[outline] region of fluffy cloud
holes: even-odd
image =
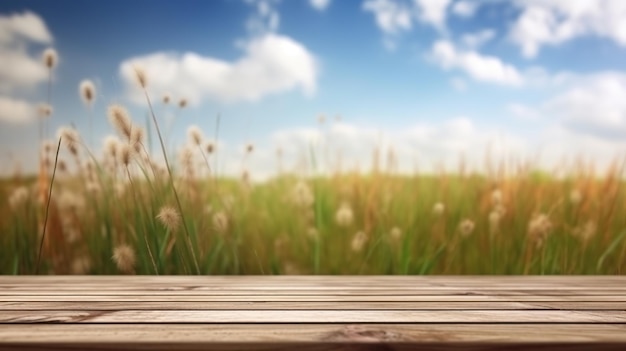
[[[15,14],[7,16],[0,16],[0,63],[0,92],[7,93],[11,93],[20,90],[33,88],[47,79],[47,72],[39,57],[34,57],[28,53],[27,48],[33,44],[48,44],[52,42],[52,37],[45,24],[39,16],[29,12],[21,14]]]
[[[43,20],[36,14],[27,11],[22,14],[15,14],[8,16],[0,16],[0,44],[4,45],[18,41],[23,40],[46,44],[52,42],[52,36],[48,30]]]
[[[547,123],[553,126],[552,128],[572,136],[572,142],[576,143],[574,137],[592,141],[596,140],[599,144],[624,143],[624,135],[626,135],[626,83],[626,73],[611,71],[585,75],[563,74],[558,78],[554,78],[548,88],[551,92],[551,96],[535,106],[517,103],[509,104],[508,109],[511,114],[520,119],[529,121]]]
[[[245,0],[246,3],[255,7],[255,11],[248,19],[246,23],[247,30],[257,34],[263,34],[277,31],[280,23],[280,16],[275,7],[278,0]]]
[[[157,53],[128,59],[120,64],[120,73],[128,88],[130,98],[136,103],[144,103],[140,91],[136,89],[134,67],[142,68],[147,75],[150,92],[159,96],[167,93],[189,99],[192,104],[200,103],[206,97],[224,102],[255,101],[265,96],[300,88],[307,96],[315,93],[319,68],[316,59],[303,45],[288,37],[271,33],[250,40],[243,47],[244,55],[234,62],[230,62],[211,57],[207,57],[191,52],[181,55],[173,53]]]
[[[454,69],[460,69],[466,73],[475,80],[480,81],[512,86],[521,86],[524,82],[524,78],[516,68],[501,61],[499,58],[491,56],[485,56],[471,50],[465,51],[457,49],[452,42],[444,40],[440,40],[435,42],[432,48],[431,55],[432,59],[443,68],[447,70]]]
[[[378,128],[342,122],[336,123],[322,130],[318,128],[300,128],[284,129],[273,134],[271,141],[273,145],[281,146],[285,152],[285,164],[288,170],[303,170],[302,158],[307,159],[310,145],[318,154],[318,170],[325,172],[332,172],[341,164],[343,170],[358,169],[364,171],[371,170],[373,152],[377,147],[381,152],[381,157],[386,157],[388,151],[393,150],[398,160],[398,172],[411,173],[415,171],[414,167],[417,160],[420,172],[433,172],[438,165],[451,169],[458,165],[459,157],[463,156],[471,167],[479,170],[484,159],[485,152],[492,146],[493,156],[498,159],[514,154],[524,154],[526,149],[525,141],[513,135],[488,128],[479,128],[469,118],[460,117],[436,123],[420,123],[400,129]]]
[[[565,91],[547,101],[542,107],[546,115],[558,116],[559,120],[563,126],[578,133],[589,135],[604,139],[622,139],[626,133],[626,91],[626,75],[622,73],[608,72],[578,78],[575,83]]]
[[[418,6],[419,12],[419,18],[425,23],[431,24],[434,27],[440,30],[444,30],[445,26],[447,9],[452,0],[415,0]]]
[[[38,15],[28,11],[23,13],[17,13],[0,17],[0,95],[0,117],[0,122],[4,123],[21,124],[30,122],[34,119],[36,110],[32,104],[16,97],[21,93],[31,90],[47,80],[48,73],[40,57],[31,55],[28,49],[35,44],[52,44],[53,38],[45,23]]]
[[[431,26],[441,32],[446,31],[446,24],[447,10],[452,0],[415,0],[411,1],[401,0],[365,0],[362,6],[363,10],[373,14],[378,27],[385,35],[383,43],[388,49],[392,49],[396,47],[395,41],[397,36],[412,29],[415,22],[420,22]]]
[[[452,7],[452,13],[458,16],[466,18],[472,17],[475,13],[478,8],[478,2],[474,1],[474,2],[466,0],[462,0],[456,2]]]
[[[564,126],[557,125],[544,130],[541,136],[535,143],[534,149],[536,154],[540,155],[539,163],[543,169],[556,172],[559,176],[565,176],[568,172],[576,169],[577,160],[582,159],[592,164],[597,175],[601,175],[610,170],[611,164],[616,161],[622,162],[626,153],[626,141],[615,139],[606,139],[573,130]]]
[[[512,103],[507,106],[508,111],[512,113],[516,117],[520,119],[527,120],[534,120],[540,118],[540,112],[534,108],[524,104],[516,103]]]
[[[332,0],[309,0],[310,5],[315,9],[319,11],[323,11],[330,5],[331,1]]]
[[[467,33],[462,36],[461,41],[469,48],[473,49],[478,48],[494,38],[496,33],[493,29],[486,29],[473,33]]]
[[[623,20],[626,16],[626,1],[618,0],[516,0],[516,5],[522,9],[522,13],[513,25],[509,34],[511,40],[519,45],[524,56],[531,59],[536,56],[543,45],[556,45],[584,35],[595,35],[608,38],[623,46],[626,46],[626,24]]]
[[[413,9],[409,4],[395,1],[393,0],[368,0],[363,3],[363,10],[374,13],[376,24],[385,34],[392,35],[397,34],[403,31],[407,31],[411,29],[413,24]]]
[[[48,73],[43,64],[40,60],[29,55],[24,48],[8,48],[0,46],[0,73],[0,92],[9,93],[19,90],[31,89],[47,80]]]
[[[4,96],[0,96],[0,121],[5,122],[17,124],[27,123],[33,120],[35,116],[35,108],[29,102]]]
[[[311,175],[310,146],[316,151],[317,169],[323,173],[334,172],[340,164],[343,171],[357,169],[361,171],[371,171],[373,150],[379,148],[382,159],[381,165],[385,165],[387,152],[393,150],[397,158],[399,173],[427,172],[435,172],[440,166],[452,171],[456,171],[462,156],[469,171],[484,172],[486,154],[495,165],[501,161],[525,160],[534,162],[535,167],[552,172],[565,160],[574,161],[578,156],[593,161],[599,174],[606,171],[615,157],[626,151],[626,141],[605,139],[575,131],[560,125],[554,125],[538,130],[531,136],[522,136],[510,131],[476,125],[469,117],[459,117],[435,123],[421,123],[397,129],[377,128],[347,123],[338,123],[324,129],[314,128],[296,128],[280,130],[273,134],[270,139],[260,142],[260,148],[267,150],[279,146],[284,150],[283,159],[285,170],[307,175]],[[253,173],[258,171],[259,175],[270,176],[275,170],[276,160],[273,152],[266,152],[255,157]],[[236,174],[241,166],[234,162],[227,173]],[[564,166],[575,166],[572,162]],[[561,168],[562,173],[568,170]]]

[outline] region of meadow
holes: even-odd
[[[217,140],[208,140],[196,126],[189,126],[187,145],[179,152],[168,150],[152,104],[168,102],[165,97],[150,97],[149,78],[137,67],[137,88],[145,93],[151,115],[149,129],[134,122],[123,105],[109,105],[107,115],[117,134],[107,137],[102,152],[90,148],[84,136],[90,133],[69,127],[58,129],[56,141],[44,141],[41,133],[40,173],[35,177],[16,174],[0,183],[0,274],[434,274],[622,274],[626,269],[626,196],[623,178],[623,160],[616,160],[607,175],[596,176],[591,165],[582,164],[560,177],[540,171],[531,163],[508,165],[494,161],[492,171],[482,174],[459,170],[425,174],[401,175],[391,167],[379,166],[368,172],[335,171],[330,174],[306,176],[284,171],[264,182],[253,182],[247,170],[237,179],[214,174],[212,161],[220,155]],[[87,106],[95,96],[93,84],[86,82],[79,89]],[[380,150],[373,150],[373,165],[393,164],[393,160],[380,158]],[[47,118],[54,118],[49,105],[41,109],[40,133]],[[306,157],[314,169],[319,157],[313,147]],[[44,63],[52,71],[55,58],[50,51],[44,54]],[[158,152],[149,153],[146,140],[158,140]],[[254,157],[254,145],[248,145],[245,157]]]

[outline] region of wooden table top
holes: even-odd
[[[454,350],[547,349],[590,350],[605,349],[626,350],[626,277],[616,276],[246,276],[1,276],[0,281],[0,349],[36,350],[77,349],[119,350],[123,349],[164,350],[202,349],[253,350],[270,349],[297,350],[413,350],[417,349]]]

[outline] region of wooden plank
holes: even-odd
[[[218,325],[188,324],[135,324],[130,327],[126,324],[85,324],[61,325],[57,324],[15,325],[0,325],[0,343],[82,343],[105,344],[120,342],[139,344],[148,342],[207,343],[232,342],[236,341],[253,343],[268,342],[337,342],[354,341],[391,343],[396,342],[424,343],[431,342],[476,342],[496,344],[503,343],[525,343],[540,342],[549,343],[626,342],[626,326],[622,324],[587,324],[582,327],[575,324],[550,324],[550,333],[534,324],[422,324],[415,325],[398,324],[304,324],[295,325],[287,324],[240,324]],[[68,341],[68,335],[72,335],[72,340]]]
[[[445,296],[437,295],[409,295],[379,296],[373,295],[367,296],[351,295],[342,296],[290,295],[244,295],[240,296],[228,295],[202,296],[188,296],[168,295],[152,296],[148,295],[120,296],[112,294],[94,296],[72,295],[50,296],[51,295],[37,296],[24,295],[16,296],[0,296],[0,302],[26,302],[30,301],[83,302],[99,301],[106,302],[124,301],[129,302],[135,301],[164,302],[170,301],[193,302],[197,301],[212,302],[250,301],[254,302],[275,301],[313,302],[317,301],[336,302],[362,301],[381,302],[436,302],[440,301],[447,302],[500,301],[523,302],[557,302],[561,301],[580,302],[626,302],[626,297],[613,295],[605,296],[594,295],[580,296],[546,296],[528,295],[506,296],[474,295]]]
[[[182,301],[125,301],[117,302],[95,301],[86,302],[66,301],[31,301],[27,302],[0,302],[0,310],[152,310],[156,309],[183,310],[245,310],[249,309],[264,310],[300,309],[313,310],[383,310],[387,309],[400,310],[537,310],[603,310],[626,311],[626,302],[566,302],[562,301],[550,302],[527,302],[503,301],[483,302],[431,301],[409,302],[384,301],[380,302],[366,301],[346,301],[339,303],[331,301],[312,301],[304,303],[297,301],[231,301],[227,303],[210,301],[198,301],[192,302]]]
[[[463,311],[445,310],[434,311],[426,310],[345,310],[206,310],[202,311],[192,310],[137,310],[103,311],[76,310],[4,311],[0,316],[0,323],[42,323],[46,322],[63,323],[208,323],[215,324],[238,323],[469,323],[626,323],[626,311],[572,311],[550,310],[467,310]]]
[[[122,302],[109,302],[93,301],[88,303],[71,301],[72,302],[0,302],[0,310],[147,310],[154,309],[177,310],[247,310],[251,309],[262,310],[284,310],[295,309],[318,310],[384,310],[388,309],[397,310],[464,310],[475,309],[514,310],[537,309],[555,309],[555,307],[541,306],[527,303],[511,302],[416,302],[373,302],[369,301],[355,302],[350,301],[341,303],[320,301],[303,303],[299,301],[258,301],[208,302],[203,301],[197,302],[186,302],[170,301],[162,302],[144,301]],[[580,309],[589,309],[620,310],[619,306],[612,303],[588,303]],[[626,301],[620,305],[626,309]]]
[[[396,289],[411,290],[444,291],[473,290],[479,291],[486,290],[509,290],[518,291],[549,290],[568,290],[577,291],[609,289],[609,290],[625,292],[626,286],[606,284],[598,284],[586,286],[581,285],[541,284],[524,285],[520,284],[511,285],[497,284],[477,285],[471,284],[460,284],[452,286],[429,284],[419,284],[419,279],[413,283],[407,282],[384,283],[373,281],[371,285],[356,286],[355,284],[300,284],[289,285],[285,284],[275,284],[257,285],[222,282],[208,282],[204,283],[196,282],[182,282],[170,283],[164,282],[157,284],[152,282],[140,283],[135,282],[123,283],[109,283],[105,281],[85,282],[78,281],[74,283],[64,282],[10,284],[0,283],[0,291],[54,289],[61,291],[71,291],[81,288],[87,291],[99,289],[119,291],[132,291],[141,290],[156,291],[165,290],[169,291],[200,290],[212,291],[219,290],[320,290],[385,290]]]
[[[255,287],[232,287],[227,285],[187,286],[150,285],[144,286],[118,286],[102,283],[95,285],[70,284],[58,285],[53,284],[41,285],[29,285],[0,287],[0,295],[20,294],[53,293],[60,294],[80,292],[86,294],[95,294],[105,292],[112,292],[131,295],[140,293],[169,294],[173,293],[182,294],[243,293],[273,293],[296,294],[306,293],[327,294],[347,293],[364,294],[386,294],[395,292],[434,295],[477,293],[528,294],[595,294],[599,295],[626,294],[626,289],[611,287],[595,287],[591,288],[577,287],[568,288],[564,287],[546,288],[484,287],[480,288],[466,287],[417,287],[411,286],[362,288],[333,286],[325,287],[318,286],[314,287],[283,287],[277,286]]]
[[[402,289],[372,290],[318,290],[314,291],[306,290],[264,290],[260,289],[252,290],[230,290],[226,289],[210,291],[204,290],[159,291],[155,290],[119,291],[77,290],[71,291],[57,291],[51,288],[46,290],[24,290],[0,291],[0,299],[6,296],[70,296],[79,294],[83,296],[105,296],[113,294],[117,296],[200,296],[244,296],[259,295],[288,296],[462,296],[473,295],[496,296],[511,296],[511,297],[528,295],[537,296],[616,296],[626,298],[626,292],[606,290],[575,291],[563,290],[529,290],[525,291],[503,290],[485,290],[481,291],[463,290],[452,291],[430,290],[406,290]]]
[[[626,277],[602,276],[547,276],[543,277],[495,276],[475,277],[439,276],[418,277],[412,276],[217,276],[121,276],[21,276],[17,277],[0,277],[0,349],[40,350],[77,349],[139,349],[171,350],[175,349],[286,350],[346,350],[387,348],[395,350],[424,348],[441,350],[456,349],[489,350],[512,349],[626,349]]]

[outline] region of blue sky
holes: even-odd
[[[487,145],[495,145],[497,156],[541,154],[548,168],[564,156],[585,155],[603,164],[626,149],[626,32],[621,18],[626,18],[626,1],[618,0],[340,0],[88,1],[5,1],[0,5],[0,147],[4,174],[12,169],[12,159],[18,158],[24,170],[34,169],[37,152],[37,105],[46,99],[47,75],[40,58],[43,50],[52,46],[61,59],[53,74],[50,138],[60,126],[74,124],[86,138],[89,115],[77,92],[82,79],[92,79],[98,91],[93,113],[97,148],[112,129],[105,114],[111,103],[126,105],[136,123],[144,123],[146,108],[129,67],[139,67],[147,72],[149,90],[162,120],[176,116],[171,142],[178,148],[185,142],[187,126],[198,125],[208,137],[214,135],[215,115],[221,114],[220,142],[224,148],[224,172],[237,172],[242,145],[250,141],[258,147],[250,166],[260,175],[267,175],[276,146],[290,151],[295,166],[299,148],[309,140],[329,142],[354,164],[369,163],[372,147],[379,141],[395,150],[408,170],[416,157],[429,165],[436,161],[452,165],[461,153],[480,164]],[[162,106],[160,99],[166,92],[175,100],[187,98],[191,106],[182,110]],[[341,122],[327,123],[321,132],[316,119],[321,113],[329,117],[341,115]]]

